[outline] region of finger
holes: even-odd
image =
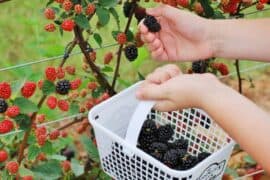
[[[154,107],[154,109],[162,112],[168,112],[178,110],[177,106],[171,101],[167,100],[160,100],[162,101],[157,101],[157,102]]]
[[[139,25],[139,31],[143,34],[147,34],[148,32],[148,28],[143,24],[143,20],[139,23],[138,27]]]
[[[154,59],[160,59],[160,57],[164,52],[164,51],[163,47],[160,47],[160,48],[152,52],[151,55]]]
[[[158,16],[163,16],[172,18],[175,17],[176,9],[178,13],[178,9],[171,7],[172,6],[162,4],[162,5],[159,6],[155,8],[150,8],[146,9],[146,13],[153,16],[160,17]]]
[[[148,44],[147,45],[148,49],[151,51],[153,51],[161,47],[162,45],[160,40],[156,38],[152,43]]]
[[[161,100],[166,99],[167,94],[167,88],[164,88],[164,86],[155,84],[147,83],[146,83],[138,89],[136,93],[136,97],[139,99],[144,100]]]
[[[152,33],[146,33],[148,34],[144,34],[144,39],[146,43],[151,43],[156,39],[156,35]]]
[[[153,73],[149,74],[146,78],[146,80],[152,83],[159,84],[160,84],[180,74],[181,72],[177,65],[171,64],[167,65],[166,65],[160,68],[157,68]]]

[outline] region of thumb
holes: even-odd
[[[175,17],[175,8],[171,7],[172,6],[162,4],[162,5],[159,6],[154,8],[148,8],[146,11],[147,14],[157,17],[161,16],[168,17]]]
[[[144,100],[161,100],[166,99],[168,92],[167,93],[167,88],[165,88],[165,86],[161,84],[161,85],[156,84],[144,83],[144,85],[139,88],[136,93],[136,97],[139,99]]]

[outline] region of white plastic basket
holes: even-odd
[[[115,96],[93,108],[89,114],[89,120],[94,129],[102,167],[104,171],[112,177],[118,180],[131,180],[136,179],[151,180],[186,180],[190,179],[203,180],[221,179],[223,174],[229,157],[233,148],[234,142],[204,111],[197,109],[186,109],[181,111],[169,112],[162,112],[150,111],[154,103],[152,102],[141,102],[136,99],[135,92],[140,83],[138,83],[123,91]],[[161,125],[166,124],[170,124],[174,126],[174,139],[178,139],[182,137],[189,140],[189,154],[196,155],[201,152],[209,152],[211,155],[191,169],[184,171],[175,170],[170,168],[136,147],[138,135],[144,121],[147,115],[152,117],[156,123]]]

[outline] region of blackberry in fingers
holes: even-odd
[[[158,130],[157,132],[158,138],[160,142],[166,142],[170,139],[171,139],[174,133],[174,129],[171,127],[172,126],[168,124],[168,125],[161,126]]]
[[[205,73],[207,68],[205,61],[200,61],[202,60],[194,62],[192,64],[192,72],[195,73]]]
[[[159,32],[161,30],[161,26],[155,17],[150,15],[146,15],[143,24],[144,22],[144,24],[148,29],[150,32]]]
[[[2,113],[6,112],[6,111],[8,107],[8,105],[6,101],[2,98],[0,98],[0,113]]]
[[[57,93],[62,94],[60,95],[64,95],[68,94],[69,90],[70,90],[71,86],[70,82],[67,80],[60,80],[62,81],[58,81],[56,85],[56,89]]]
[[[125,50],[125,54],[126,58],[130,61],[134,61],[138,56],[138,50],[136,46],[134,45],[129,45],[127,46],[126,46]]]

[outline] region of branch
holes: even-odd
[[[237,59],[235,60],[235,64],[238,80],[238,90],[241,95],[242,93],[242,80],[240,71],[239,60]]]
[[[19,151],[18,160],[17,160],[19,164],[21,163],[24,157],[24,151],[27,145],[28,138],[31,132],[32,128],[32,126],[36,118],[37,112],[36,112],[32,114],[30,118],[31,120],[31,124],[29,130],[26,131],[24,135],[23,140],[20,147]],[[67,50],[66,50],[63,58],[59,66],[59,67],[63,67],[63,66],[68,58],[70,53],[71,53],[74,48],[75,47],[77,43],[75,38],[68,46]],[[40,100],[38,104],[38,109],[40,109],[45,100],[47,96],[45,95],[43,95]]]
[[[11,0],[0,0],[0,3],[2,3],[10,1]]]
[[[119,75],[119,71],[121,59],[122,52],[124,45],[120,45],[117,52],[117,59],[116,68],[114,74],[112,85],[112,88],[115,89],[116,81]],[[137,5],[137,4],[136,0],[133,0],[132,3],[133,3],[132,8],[129,15],[128,21],[126,25],[124,33],[127,34],[128,31],[132,20],[133,15],[135,11],[135,9]]]
[[[59,131],[63,130],[75,124],[83,121],[84,120],[82,119],[86,117],[83,117],[79,119],[78,118],[74,118],[73,121],[70,122],[56,129]]]
[[[106,89],[107,89],[109,94],[112,95],[116,94],[116,93],[112,87],[104,76],[100,71],[100,70],[94,63],[90,58],[89,53],[88,51],[87,53],[87,47],[88,45],[84,38],[82,33],[82,29],[78,26],[76,25],[74,29],[74,33],[76,38],[78,42],[78,44],[88,63],[92,71],[94,76],[95,76],[100,85]]]

